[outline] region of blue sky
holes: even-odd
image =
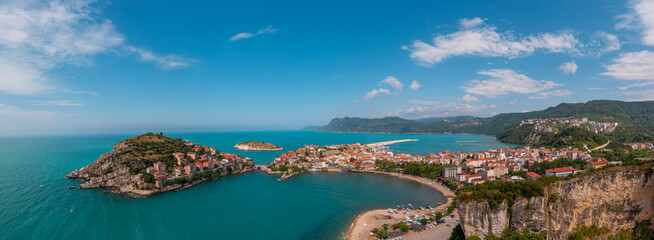
[[[297,129],[307,125],[324,125],[332,118],[346,116],[373,117],[396,116],[411,118],[465,115],[490,116],[498,113],[538,110],[564,102],[583,102],[595,99],[654,100],[654,1],[415,1],[410,3],[395,1],[260,1],[208,2],[191,0],[182,2],[164,1],[4,1],[0,2],[0,135],[120,133],[150,131],[220,131]]]

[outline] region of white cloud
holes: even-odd
[[[89,6],[93,1],[81,0],[63,0],[61,1],[52,1],[47,4],[28,2],[6,2],[0,4],[0,68],[3,74],[0,78],[0,91],[9,94],[33,94],[46,93],[56,89],[49,80],[45,73],[49,70],[67,64],[78,66],[92,64],[92,56],[113,51],[121,51],[125,44],[125,37],[117,31],[111,20],[95,18],[92,14],[98,12]]]
[[[423,86],[416,80],[414,80],[409,87],[412,90],[417,90],[421,88]]]
[[[643,81],[645,82],[641,82],[627,85],[628,86],[624,86],[618,87],[618,89],[623,90],[627,90],[631,88],[638,87],[642,87],[652,85],[654,85],[654,81]]]
[[[621,53],[620,57],[613,59],[613,63],[605,66],[606,71],[599,74],[609,76],[619,80],[627,80],[636,82],[625,86],[617,87],[621,90],[627,90],[636,87],[642,87],[654,85],[654,52],[644,50],[646,51]],[[636,101],[643,100],[654,100],[650,94],[654,93],[654,89],[650,89],[648,90],[644,90],[625,92],[624,95],[639,96],[641,98],[633,99],[627,99],[630,100]]]
[[[256,33],[248,32],[242,32],[235,35],[230,38],[230,42],[238,41],[238,40],[251,38],[259,35],[271,33],[276,33],[280,30],[271,26],[269,26],[263,29],[259,29]]]
[[[465,103],[436,102],[435,102],[434,104],[419,106],[415,106],[388,114],[388,115],[393,116],[398,116],[411,119],[419,118],[438,117],[456,116],[473,114],[478,115],[490,115],[486,111],[490,109],[494,109],[497,107],[494,105],[476,105]]]
[[[6,93],[23,95],[41,93],[53,89],[45,84],[46,79],[40,71],[34,66],[30,64],[15,62],[11,62],[10,60],[0,56],[0,91]]]
[[[505,95],[511,92],[525,94],[538,92],[547,90],[562,85],[551,81],[539,80],[534,80],[523,74],[518,73],[510,69],[492,69],[494,70],[483,71],[479,71],[478,74],[488,76],[490,79],[482,80],[474,80],[467,86],[462,87],[467,93],[485,96],[488,97],[497,97]]]
[[[654,1],[650,0],[634,0],[636,1],[631,1],[630,6],[634,12],[626,15],[620,16],[621,21],[616,24],[616,28],[621,29],[625,29],[641,31],[643,44],[651,46],[654,46]]]
[[[605,72],[601,73],[601,75],[611,76],[611,77],[622,80],[647,80],[654,81],[654,52],[646,51],[621,53],[619,58],[613,59],[613,63],[604,67],[608,70]]]
[[[465,95],[460,99],[458,100],[468,103],[472,103],[477,102],[480,100],[476,97],[474,96],[467,94],[469,95]]]
[[[617,36],[613,34],[611,34],[604,32],[599,32],[595,35],[604,43],[599,44],[603,46],[603,48],[599,51],[604,52],[608,52],[620,50],[621,46],[621,44]]]
[[[159,66],[164,69],[172,69],[188,67],[194,60],[188,59],[183,58],[175,55],[168,55],[162,56],[155,54],[151,51],[139,48],[128,46],[127,49],[130,53],[138,55],[140,60],[148,62],[154,62]]]
[[[518,104],[517,99],[513,99],[515,100],[512,100],[509,104],[512,106],[516,106]]]
[[[392,76],[388,76],[379,83],[379,87],[380,86],[386,85],[401,91],[403,88],[403,84],[396,78]]]
[[[603,88],[591,87],[593,88],[589,88],[589,90],[606,90]]]
[[[459,20],[460,27],[463,28],[471,28],[476,27],[480,25],[484,22],[484,20],[478,17],[474,17],[476,18],[468,19],[463,19]]]
[[[560,70],[567,74],[572,74],[576,73],[578,67],[574,60],[570,62],[568,62],[561,64],[558,68],[558,70]]]
[[[369,100],[378,96],[385,95],[389,95],[390,93],[389,89],[381,88],[379,89],[374,89],[369,92],[367,92],[365,96],[362,98],[366,101],[370,101]]]
[[[83,104],[81,102],[72,100],[48,100],[44,101],[40,100],[39,100],[30,101],[30,103],[34,105],[51,106],[82,106]]]
[[[419,40],[414,41],[411,47],[404,46],[403,48],[411,52],[410,57],[422,65],[429,66],[454,56],[474,56],[497,57],[517,57],[530,54],[539,49],[557,53],[564,52],[577,52],[576,47],[579,41],[570,33],[563,33],[557,34],[549,33],[545,33],[518,38],[509,32],[498,32],[495,27],[482,24],[477,20],[461,20],[461,27],[458,32],[453,33],[446,35],[438,35],[432,39],[432,45]]]
[[[53,112],[45,111],[23,110],[15,106],[0,103],[0,116],[10,116],[23,117],[41,119],[47,118],[55,115]]]
[[[572,92],[568,90],[555,90],[551,91],[548,91],[539,93],[535,96],[529,96],[530,99],[543,99],[548,98],[553,96],[556,97],[564,97],[569,96]]]
[[[630,98],[625,100],[628,101],[653,101],[654,99],[654,89],[648,89],[646,90],[642,90],[625,92],[624,94],[630,96],[635,96],[635,98]]]

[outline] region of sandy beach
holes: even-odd
[[[407,215],[399,213],[388,213],[388,209],[375,209],[363,213],[356,217],[352,225],[346,234],[346,240],[352,240],[375,239],[369,233],[374,228],[378,228],[385,224],[391,225],[403,220]],[[363,172],[365,173],[384,174],[402,178],[418,182],[430,187],[442,193],[447,200],[446,203],[435,208],[438,211],[444,212],[451,203],[456,194],[437,182],[432,182],[431,179],[415,176],[396,173],[376,172]],[[447,227],[446,224],[440,224],[432,228],[419,233],[415,232],[411,232],[403,236],[404,239],[411,239],[415,240],[426,239],[444,239],[448,238],[456,224],[449,222],[450,227]],[[411,215],[416,214],[420,215],[432,212],[428,209],[423,210],[412,210]],[[458,215],[455,210],[452,214],[457,216],[453,219],[458,219]],[[388,207],[394,208],[392,205]]]
[[[403,139],[401,140],[397,140],[389,141],[374,143],[366,144],[367,146],[372,147],[376,147],[390,145],[397,143],[406,142],[418,141],[418,139]]]

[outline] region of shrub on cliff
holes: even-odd
[[[502,202],[506,200],[510,208],[513,204],[514,200],[518,197],[528,198],[538,196],[544,196],[544,191],[545,187],[552,182],[559,180],[560,178],[553,176],[546,176],[534,181],[520,181],[514,182],[490,181],[477,185],[464,187],[463,193],[458,196],[459,202],[464,202],[474,200],[478,202],[488,201],[490,209],[496,209]]]

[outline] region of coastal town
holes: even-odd
[[[368,145],[356,143],[357,144],[348,144],[324,146],[308,145],[294,151],[285,152],[270,163],[269,168],[276,171],[299,173],[310,171],[378,171],[386,163],[392,163],[397,168],[385,170],[401,170],[408,163],[418,163],[442,166],[442,172],[436,174],[447,179],[451,179],[457,183],[479,184],[488,181],[500,180],[505,181],[528,180],[536,179],[542,175],[528,171],[535,163],[550,162],[559,159],[575,160],[587,163],[588,168],[598,168],[608,164],[619,164],[619,162],[610,162],[600,157],[593,157],[587,152],[574,148],[550,149],[525,146],[516,148],[491,149],[479,152],[454,152],[446,151],[430,154],[425,156],[421,155],[402,153],[396,153],[383,146],[372,147]],[[545,174],[563,177],[583,171],[582,169],[575,169],[571,167],[560,167],[546,170]],[[510,176],[512,172],[525,172],[528,177]],[[641,146],[651,146],[650,142]],[[640,148],[640,143],[632,146]]]
[[[437,207],[404,205],[384,210],[374,210],[364,213],[365,220],[360,220],[360,215],[355,221],[354,228],[349,231],[348,239],[376,238],[381,239],[402,239],[406,236],[413,236],[424,231],[430,233],[421,235],[441,234],[452,231],[453,226],[459,222],[454,192],[460,192],[466,186],[473,186],[490,181],[515,182],[520,181],[533,181],[545,176],[555,176],[563,179],[572,175],[614,165],[621,165],[622,161],[609,161],[602,157],[593,157],[590,152],[572,148],[551,149],[526,146],[511,148],[491,149],[479,152],[455,152],[445,151],[423,155],[399,153],[389,150],[386,143],[364,144],[357,143],[325,146],[308,145],[293,151],[282,153],[267,167],[277,173],[283,173],[282,180],[304,172],[321,171],[344,171],[385,174],[414,180],[435,188],[448,196],[448,202]],[[654,154],[654,146],[650,142],[624,144],[625,150],[615,150],[629,153],[629,149],[649,151],[649,155]]]
[[[168,171],[168,166],[162,162],[157,162],[151,167],[147,168],[146,174],[152,174],[156,180],[155,184],[157,188],[161,188],[166,185],[180,183],[193,179],[195,174],[202,174],[206,172],[223,173],[230,173],[236,170],[250,170],[255,165],[252,159],[235,154],[217,151],[214,147],[200,146],[202,145],[185,140],[184,143],[187,146],[193,146],[192,151],[184,153],[180,152],[172,153],[176,164],[171,171]]]
[[[520,125],[533,125],[534,130],[544,133],[556,133],[562,129],[572,127],[581,127],[591,132],[598,133],[609,133],[613,132],[618,125],[618,122],[601,122],[589,121],[588,118],[583,118],[579,119],[574,117],[566,117],[564,118],[557,118],[535,119],[529,119],[521,121]]]
[[[549,148],[524,146],[512,148],[506,147],[477,152],[445,151],[425,155],[404,153],[391,150],[388,145],[405,142],[420,141],[416,139],[406,139],[366,144],[358,143],[322,146],[307,145],[296,150],[282,153],[266,166],[256,165],[252,159],[235,154],[219,151],[212,147],[185,140],[171,138],[155,133],[147,133],[116,144],[113,150],[101,156],[95,163],[69,174],[68,178],[79,178],[88,182],[80,184],[80,188],[112,188],[117,192],[139,197],[145,197],[164,192],[182,189],[226,175],[264,169],[270,174],[281,174],[280,181],[306,172],[335,171],[389,175],[421,183],[442,193],[447,202],[436,202],[432,205],[414,206],[409,203],[388,208],[368,211],[357,217],[348,233],[348,239],[365,239],[370,238],[389,239],[409,239],[413,236],[435,236],[442,237],[450,233],[461,220],[457,207],[458,195],[467,188],[489,182],[512,182],[533,181],[545,176],[552,176],[563,178],[611,165],[621,165],[623,161],[608,161],[602,154],[626,154],[630,152],[638,152],[637,156],[649,156],[636,159],[649,160],[654,153],[654,146],[651,142],[622,144],[616,143],[610,149],[582,150],[575,148]]]

